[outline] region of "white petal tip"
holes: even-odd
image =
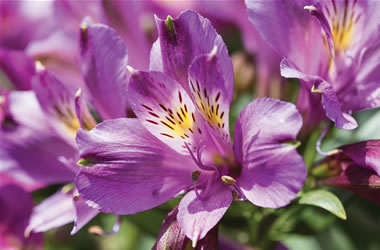
[[[197,243],[197,241],[192,241],[192,246],[195,250]]]
[[[71,232],[70,233],[71,237],[72,236],[77,233],[77,227],[75,224]]]

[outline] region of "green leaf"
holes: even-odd
[[[325,190],[314,190],[303,194],[299,201],[300,204],[306,204],[316,206],[323,208],[327,210],[338,217],[344,220],[346,220],[346,213],[344,208],[341,202],[338,197],[337,197],[332,193]]]

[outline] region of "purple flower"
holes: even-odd
[[[358,125],[350,113],[380,106],[379,70],[380,66],[379,21],[378,14],[380,9],[377,1],[323,1],[319,2],[310,0],[306,1],[264,1],[246,0],[250,19],[264,39],[284,58],[281,64],[281,72],[283,77],[300,79],[302,89],[298,103],[306,117],[306,124],[311,123],[313,127],[321,121],[325,116],[335,123],[337,128],[346,129],[355,129]]]
[[[76,95],[74,90],[60,82],[57,78],[42,66],[38,65],[37,73],[33,80],[33,86],[39,105],[45,114],[39,121],[43,118],[47,120],[46,124],[55,127],[54,135],[61,141],[68,142],[68,144],[74,143],[74,135],[79,127],[88,130],[96,125],[87,107],[87,99],[92,102],[101,119],[106,119],[127,116],[127,104],[125,90],[129,75],[126,71],[127,61],[127,49],[113,30],[103,25],[86,23],[81,29],[81,65],[87,88],[83,95]],[[71,234],[74,234],[96,215],[100,212],[88,206],[73,187],[68,190],[62,190],[45,200],[34,209],[26,232],[42,232],[74,221],[74,228]],[[56,167],[55,171],[70,170],[71,176],[62,183],[71,183],[74,179],[74,175],[79,169],[75,163],[78,159],[78,154],[74,144],[72,152],[62,155],[65,151],[54,144],[47,143],[46,147],[52,148],[54,152],[44,152],[45,157],[57,157],[50,164]],[[33,166],[29,167],[33,173],[40,173],[45,177],[45,173]],[[26,150],[30,155],[39,156],[35,152]],[[47,135],[52,136],[51,128]],[[103,46],[98,48],[99,40]],[[37,159],[35,164],[42,164]],[[106,98],[114,100],[105,102]],[[107,72],[113,76],[108,78]],[[41,133],[36,133],[36,136],[41,136]],[[26,168],[24,163],[21,168]],[[104,86],[105,81],[109,83]],[[37,144],[39,148],[43,145]],[[23,157],[15,157],[19,159]]]
[[[322,185],[336,186],[345,188],[354,192],[366,199],[380,205],[380,140],[371,140],[345,145],[339,148],[336,154],[329,156],[324,159],[313,168],[313,173],[318,176],[322,172],[323,174],[319,183]]]
[[[77,144],[80,152],[82,168],[75,181],[79,193],[89,204],[103,212],[119,214],[131,214],[150,209],[188,190],[179,205],[177,219],[186,236],[192,240],[194,244],[216,225],[228,208],[233,200],[246,199],[259,206],[276,208],[287,205],[296,195],[302,186],[306,175],[304,163],[293,143],[302,125],[302,119],[294,105],[269,98],[257,99],[249,104],[241,113],[235,128],[234,147],[232,145],[229,132],[229,108],[233,93],[233,71],[228,52],[221,38],[215,31],[208,20],[192,11],[185,11],[174,20],[169,17],[165,20],[156,19],[160,38],[153,46],[151,56],[151,69],[156,71],[147,72],[137,71],[129,68],[132,73],[129,84],[127,96],[137,119],[120,119],[108,120],[98,125],[89,132],[80,129],[77,134]]]
[[[0,61],[7,61],[12,63],[4,64],[11,85],[15,86],[19,89],[30,89],[34,91],[14,91],[2,96],[0,113],[2,146],[0,150],[0,177],[10,183],[21,183],[30,190],[34,190],[48,184],[63,184],[72,183],[79,168],[76,164],[79,155],[74,140],[77,129],[81,127],[88,130],[95,126],[95,122],[87,107],[92,105],[94,112],[98,114],[97,118],[101,120],[127,116],[127,109],[126,90],[129,73],[126,68],[128,60],[127,49],[114,30],[99,24],[86,23],[80,30],[81,37],[80,44],[80,61],[86,85],[83,91],[76,92],[78,87],[59,80],[54,73],[47,69],[38,61],[35,66],[31,58],[21,52],[1,50]],[[41,232],[74,221],[74,227],[72,234],[76,232],[100,211],[88,206],[72,186],[68,192],[67,186],[64,191],[60,191],[50,197],[34,208],[26,233]],[[27,66],[15,69],[21,64]]]
[[[3,126],[1,131],[2,145],[0,152],[0,179],[4,182],[20,185],[29,190],[34,190],[48,184],[69,183],[74,180],[75,173],[79,170],[75,164],[78,154],[73,144],[74,135],[73,126],[79,126],[78,120],[71,120],[69,114],[75,112],[67,102],[69,96],[65,96],[65,89],[56,88],[61,86],[49,80],[49,88],[42,88],[38,93],[40,104],[32,91],[24,92],[14,91],[9,94],[9,112],[1,123],[9,125]],[[26,230],[27,235],[33,232],[40,232],[75,221],[74,232],[78,231],[88,220],[88,216],[94,216],[99,212],[87,206],[79,196],[73,198],[73,192],[60,196],[54,195],[35,207],[30,216],[30,223]],[[65,98],[63,99],[56,95],[58,90]],[[47,78],[48,72],[39,72]],[[44,104],[42,111],[40,105]],[[61,103],[64,99],[67,103]]]

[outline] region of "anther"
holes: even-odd
[[[225,175],[221,177],[221,179],[224,184],[232,186],[233,185],[236,183],[236,180],[233,178],[229,176],[228,176]]]
[[[197,171],[193,171],[191,174],[191,177],[192,183],[197,184],[199,181],[199,177],[201,173],[199,170],[195,170]]]

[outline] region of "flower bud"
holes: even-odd
[[[165,219],[162,225],[155,244],[152,249],[154,250],[173,249],[190,249],[209,250],[218,249],[218,226],[216,226],[208,232],[208,233],[202,240],[198,241],[195,248],[192,247],[192,241],[188,238],[186,236],[184,232],[181,228],[177,220],[178,206],[171,211]]]
[[[376,204],[380,205],[380,176],[378,175],[380,168],[380,140],[371,140],[342,146],[336,154],[328,156],[315,166],[312,170],[313,175],[319,179],[318,184],[323,185],[342,187],[351,191]]]

